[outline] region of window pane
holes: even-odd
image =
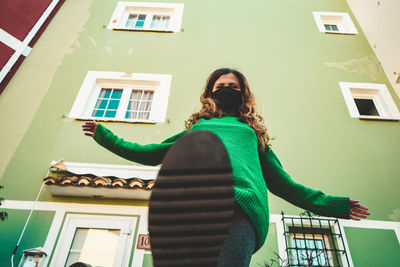
[[[143,28],[146,16],[147,15],[139,15],[139,16],[136,22],[135,27],[138,28]]]
[[[136,119],[137,119],[137,112],[131,111],[127,111],[125,118]]]
[[[154,93],[153,91],[137,90],[132,90],[131,98],[129,102],[127,111],[125,117],[125,118],[136,119],[149,119],[150,117],[151,106]],[[136,111],[140,111],[139,113]]]
[[[168,29],[169,22],[170,18],[169,16],[163,16],[155,15],[157,16],[153,16],[152,22],[150,27],[154,29]]]
[[[113,266],[119,240],[120,230],[97,229],[93,229],[77,228],[71,248],[67,259],[66,266],[68,266],[76,262],[83,262],[89,264],[93,266],[100,266],[109,267]]]
[[[140,101],[130,101],[128,107],[128,111],[134,111],[138,110],[138,108]]]
[[[116,114],[116,111],[106,111],[104,117],[111,118],[115,118]]]
[[[122,90],[116,90],[114,89],[113,93],[112,91],[112,95],[111,98],[114,99],[120,99],[122,95]]]
[[[143,100],[152,100],[153,96],[153,92],[149,91],[145,91],[143,96]]]
[[[326,30],[329,31],[338,31],[338,29],[337,25],[333,24],[324,24]]]
[[[143,97],[142,96],[143,91],[141,91],[133,90],[132,93],[131,99],[134,100],[139,100]]]
[[[94,109],[92,115],[94,117],[108,117],[108,118],[116,116],[116,112],[119,106],[120,100],[122,96],[122,89],[102,89],[98,98]]]
[[[112,109],[116,110],[118,108],[119,104],[120,101],[118,100],[110,100],[108,105],[107,109]]]
[[[153,16],[152,22],[150,27],[153,28],[158,28],[159,26],[161,17],[159,16]]]
[[[358,110],[360,115],[375,116],[380,116],[372,99],[354,99]]]
[[[323,251],[323,247],[322,240],[318,239],[302,239],[294,238],[295,244],[297,247],[297,254],[295,250],[292,251],[295,264],[302,264],[300,265],[306,264],[307,266],[308,261],[312,259],[312,266],[325,266],[326,262],[325,255]]]
[[[134,28],[135,22],[136,24],[137,16],[136,14],[130,14],[126,23],[125,27],[130,28]]]
[[[107,106],[108,100],[106,99],[98,99],[96,104],[95,109],[105,109]]]
[[[91,115],[94,117],[103,117],[104,113],[104,110],[94,110],[93,114]]]
[[[167,17],[163,17],[160,27],[160,28],[164,29],[168,29],[170,17],[168,15]]]
[[[111,93],[112,89],[102,89],[101,93],[100,94],[99,98],[109,98]]]
[[[143,119],[144,120],[149,118],[150,113],[148,112],[139,112],[138,120],[139,119]]]

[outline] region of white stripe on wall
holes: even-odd
[[[10,58],[6,64],[0,72],[0,82],[2,82],[4,78],[21,55],[27,56],[31,49],[28,45],[42,26],[53,10],[57,4],[58,4],[59,0],[53,0],[28,34],[25,38],[23,42],[17,41],[19,42],[15,42],[16,38],[2,30],[4,32],[0,34],[1,37],[0,42],[1,41],[15,50],[14,54]]]
[[[19,40],[7,32],[0,28],[0,41],[14,50],[22,51],[23,49],[23,55],[26,56],[28,55],[31,49],[31,47],[27,46],[24,45],[22,41]]]

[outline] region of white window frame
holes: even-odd
[[[164,122],[166,114],[172,76],[168,74],[150,74],[136,73],[114,72],[109,72],[89,71],[84,80],[70,112],[68,116],[72,118],[84,120],[113,121],[136,122],[151,123]],[[118,111],[115,118],[101,118],[92,116],[93,110],[96,104],[99,95],[102,88],[120,88],[124,90],[119,105]],[[135,89],[142,89],[154,91],[149,119],[135,119],[125,118],[126,110],[129,104],[130,94]]]
[[[181,28],[184,4],[180,3],[160,3],[138,2],[118,2],[107,27],[107,29],[114,30],[150,31],[171,32],[180,32]],[[146,18],[145,23],[143,28],[128,28],[125,26],[128,18],[130,14],[146,14]],[[167,29],[160,29],[150,28],[151,22],[154,15],[165,15],[170,16],[169,24]]]
[[[368,119],[377,120],[400,120],[400,115],[396,105],[393,100],[388,89],[385,84],[360,83],[346,82],[339,82],[340,87],[346,103],[347,107],[352,118]],[[377,110],[380,116],[360,115],[358,109],[354,100],[354,98],[371,99],[374,103]]]
[[[50,266],[64,266],[68,257],[69,251],[73,241],[75,233],[77,228],[96,228],[120,230],[120,237],[114,262],[114,267],[128,266],[132,249],[133,241],[137,219],[136,217],[118,216],[89,215],[87,214],[67,214],[65,219],[63,228],[60,235]]]
[[[316,12],[312,12],[316,23],[318,28],[320,32],[328,33],[347,34],[358,34],[358,32],[355,26],[348,13],[340,12],[318,12],[314,11]],[[338,29],[338,31],[334,31],[328,30],[325,29],[325,24],[330,24],[337,25]]]

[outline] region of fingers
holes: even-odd
[[[370,212],[368,212],[369,207],[360,204],[359,201],[360,200],[350,199],[350,219],[360,221],[360,218],[366,218],[369,214],[370,216]]]
[[[97,123],[93,121],[87,121],[81,126],[84,127],[95,127],[93,126],[97,125]]]
[[[365,210],[368,210],[369,208],[365,206],[360,204],[359,201],[359,200],[350,199],[350,207],[353,208],[357,208]]]
[[[94,137],[96,129],[96,128],[98,124],[93,120],[94,121],[87,121],[81,126],[83,131],[86,136]]]
[[[82,130],[87,131],[93,131],[94,127],[90,126],[84,126],[83,124],[82,129]]]
[[[94,137],[94,134],[89,132],[90,133],[84,133],[84,135],[92,137]]]
[[[371,214],[367,213],[364,213],[356,211],[352,211],[350,212],[351,216],[354,216],[360,218],[365,218],[369,215]]]
[[[350,219],[356,220],[359,221],[361,217],[362,218],[366,218],[370,214],[367,210],[359,208],[354,207],[350,209]]]
[[[363,205],[359,204],[358,206],[354,206],[364,210],[368,210],[369,208]]]
[[[355,207],[350,209],[352,212],[362,213],[360,214],[370,215],[370,214],[367,210],[367,209],[358,208]]]

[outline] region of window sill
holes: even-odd
[[[87,117],[69,117],[80,121],[87,121],[92,120],[106,122],[116,122],[131,123],[135,123],[152,124],[156,124],[156,122],[155,121],[147,120],[138,120],[124,119],[106,118]]]
[[[169,29],[165,30],[166,29],[142,29],[126,28],[112,28],[112,30],[121,31],[130,31],[147,32],[156,32],[169,33],[173,33],[173,31]]]
[[[324,31],[324,33],[329,34],[335,34],[350,35],[355,35],[358,33],[349,32],[333,31]]]
[[[358,118],[361,120],[375,120],[392,121],[398,121],[400,120],[399,118],[391,117],[386,117],[374,116],[370,116],[360,115]]]

